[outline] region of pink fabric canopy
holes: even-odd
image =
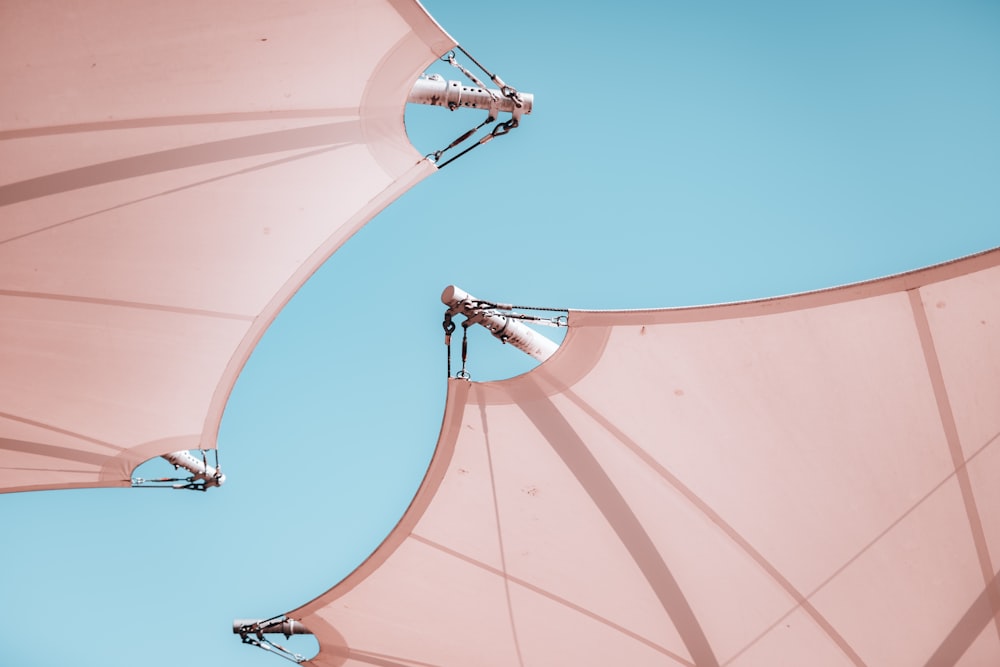
[[[424,483],[398,527],[365,563],[340,584],[287,616],[303,621],[318,637],[322,651],[310,664],[329,666],[715,666],[1000,665],[1000,446],[1000,249],[970,258],[891,278],[798,296],[710,307],[667,310],[570,313],[570,330],[558,353],[535,370],[510,380],[480,384],[451,379],[441,438]]]
[[[168,2],[15,0],[0,7],[0,326],[0,491],[128,485],[132,469],[146,459],[173,450],[214,448],[222,410],[238,373],[266,326],[308,276],[367,220],[436,168],[412,149],[403,129],[403,112],[408,91],[424,67],[455,44],[414,0],[370,0],[360,3],[325,0],[177,0]]]

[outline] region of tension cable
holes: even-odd
[[[447,354],[447,377],[452,378],[451,365],[451,335],[455,329],[455,325],[450,311],[446,311],[444,317],[443,326],[445,333],[445,337],[444,341],[446,346]]]
[[[468,353],[468,328],[471,322],[467,319],[462,323],[463,331],[462,346],[461,353],[462,367],[456,377],[464,379],[471,379],[471,376],[466,369]]]
[[[518,108],[522,107],[523,101],[517,90],[512,87],[507,85],[500,77],[488,70],[460,45],[455,46],[467,57],[497,85],[499,86],[502,94],[506,97],[510,98]],[[454,66],[458,67],[468,76],[481,87],[485,87],[473,76],[464,68],[457,64],[454,59],[453,54],[449,54],[449,60]]]
[[[511,119],[494,127],[490,133],[484,136],[478,141],[442,163],[437,164],[439,169],[444,167],[478,147],[484,145],[493,139],[497,137],[505,135],[511,130],[519,126],[517,119]],[[435,163],[440,158],[441,154],[460,143],[470,136],[470,133],[466,133],[463,137],[457,140],[444,149],[435,153]],[[489,117],[486,121],[478,127],[473,132],[487,124],[495,120]]]
[[[239,627],[238,632],[243,643],[260,648],[294,663],[301,663],[305,661],[305,657],[263,637],[265,632],[281,631],[273,629],[281,626],[285,621],[283,615],[270,619]],[[286,639],[290,638],[290,634],[286,634]]]

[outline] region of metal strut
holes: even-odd
[[[441,106],[453,111],[460,108],[480,109],[489,111],[492,118],[497,118],[500,112],[509,113],[518,121],[523,115],[530,114],[533,106],[533,96],[529,94],[519,94],[517,99],[505,96],[501,90],[490,89],[480,83],[473,87],[465,85],[458,81],[447,80],[437,73],[420,77],[414,84],[408,98],[408,102],[433,106]]]
[[[453,316],[460,314],[466,318],[463,322],[462,370],[455,377],[469,378],[466,368],[467,344],[465,333],[468,327],[474,324],[483,326],[502,342],[513,346],[541,362],[553,355],[560,345],[522,323],[527,321],[548,326],[567,326],[566,317],[562,315],[552,318],[546,318],[514,312],[515,307],[509,304],[500,304],[478,300],[457,286],[449,285],[442,293],[441,300],[448,307],[444,317],[445,342],[448,347],[448,376],[451,377],[451,355],[450,350],[451,334],[455,329]],[[563,312],[559,309],[533,309]]]
[[[288,619],[283,616],[280,616],[265,620],[237,619],[233,621],[233,634],[239,634],[243,643],[251,645],[273,653],[291,662],[300,663],[306,661],[305,657],[265,638],[264,634],[283,634],[287,640],[294,634],[313,634],[302,623],[293,619]]]
[[[172,464],[176,470],[185,469],[193,474],[187,477],[164,477],[152,479],[136,478],[131,479],[133,487],[149,488],[167,488],[205,491],[209,488],[221,486],[227,478],[221,471],[218,455],[218,450],[213,450],[216,465],[209,465],[206,450],[200,450],[201,460],[194,456],[187,449],[162,455],[162,458]]]
[[[519,126],[521,117],[532,112],[534,95],[520,92],[486,69],[461,46],[456,47],[481,69],[499,88],[493,90],[457,61],[453,50],[441,59],[461,71],[475,86],[464,85],[460,82],[447,80],[436,74],[422,77],[413,85],[407,102],[445,107],[453,111],[459,108],[483,109],[488,112],[487,118],[477,126],[465,132],[445,147],[426,156],[442,168],[475,148],[509,132]],[[457,154],[442,162],[445,153],[473,137],[483,127],[494,123],[499,123],[476,142]],[[499,113],[511,113],[510,119],[504,122],[498,122]]]

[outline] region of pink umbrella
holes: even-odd
[[[164,453],[195,469],[208,463],[183,452],[214,449],[222,412],[237,375],[268,324],[313,271],[369,219],[436,168],[413,149],[403,128],[403,110],[412,85],[425,66],[456,44],[414,0],[367,0],[363,3],[298,0],[282,3],[240,0],[150,3],[111,0],[99,3],[5,2],[0,16],[0,369],[0,491],[128,485],[135,466]],[[193,481],[196,487],[220,482],[211,466]]]
[[[695,665],[699,667],[799,665],[1000,665],[1000,326],[1000,249],[954,262],[880,280],[802,295],[709,307],[615,312],[569,312],[569,332],[558,351],[533,371],[509,380],[481,383],[452,378],[438,446],[423,484],[401,522],[363,565],[323,595],[274,621],[273,631],[312,631],[322,648],[311,664],[330,666]],[[242,631],[252,641],[259,627],[244,624]]]

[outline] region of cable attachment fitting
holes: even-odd
[[[450,345],[451,334],[456,330],[456,326],[453,320],[453,313],[446,311],[442,325],[445,332],[445,344]]]
[[[407,100],[412,103],[441,106],[453,111],[462,108],[487,110],[487,118],[479,125],[461,135],[447,146],[424,156],[442,168],[459,157],[499,136],[503,136],[520,125],[521,116],[531,113],[533,106],[533,95],[521,92],[506,83],[497,75],[488,71],[460,45],[459,50],[487,75],[498,88],[489,88],[483,81],[457,60],[455,52],[451,51],[440,59],[460,71],[473,85],[465,85],[459,81],[447,80],[439,74],[424,75],[416,81]],[[501,113],[510,113],[510,120],[502,123],[470,146],[453,157],[442,162],[445,153],[472,138],[484,126],[497,122]]]
[[[301,622],[281,616],[264,620],[236,619],[233,623],[233,633],[240,635],[242,643],[252,645],[275,654],[291,662],[300,663],[306,661],[305,657],[267,639],[264,634],[283,634],[287,640],[296,634],[313,634]]]
[[[499,304],[479,300],[453,285],[445,289],[441,297],[442,302],[448,307],[445,314],[446,343],[448,347],[448,376],[451,377],[451,363],[449,322],[454,331],[453,316],[463,315],[462,370],[454,377],[469,378],[466,368],[468,326],[478,324],[489,330],[492,335],[503,343],[512,345],[539,361],[547,360],[558,348],[558,344],[527,326],[523,322],[551,326],[567,326],[564,314],[557,317],[543,317],[516,312],[515,307],[509,304]],[[520,308],[526,310],[549,310],[563,313],[564,309]]]
[[[515,107],[520,108],[524,106],[524,101],[518,91],[513,87],[508,85],[496,75],[492,75],[491,79],[499,88],[502,95],[511,100]]]
[[[513,129],[519,126],[519,124],[516,118],[513,118],[507,122],[496,124],[490,134],[492,138],[505,135]]]
[[[457,61],[455,55],[455,51],[450,51],[446,57],[447,62],[452,66],[458,69],[471,81],[481,88],[486,89],[490,96],[496,101],[498,98],[494,91],[489,90],[485,84],[471,72]]]
[[[161,456],[177,470],[184,469],[193,474],[187,477],[163,477],[148,479],[138,477],[131,480],[133,487],[144,488],[167,488],[202,491],[225,484],[226,476],[222,473],[217,449],[213,449],[214,465],[209,464],[207,450],[198,450],[201,455],[199,459],[186,450],[171,452]]]
[[[445,333],[444,340],[447,352],[447,377],[451,377],[452,373],[451,368],[451,335],[455,330],[456,326],[453,320],[453,313],[446,311],[442,325]]]

